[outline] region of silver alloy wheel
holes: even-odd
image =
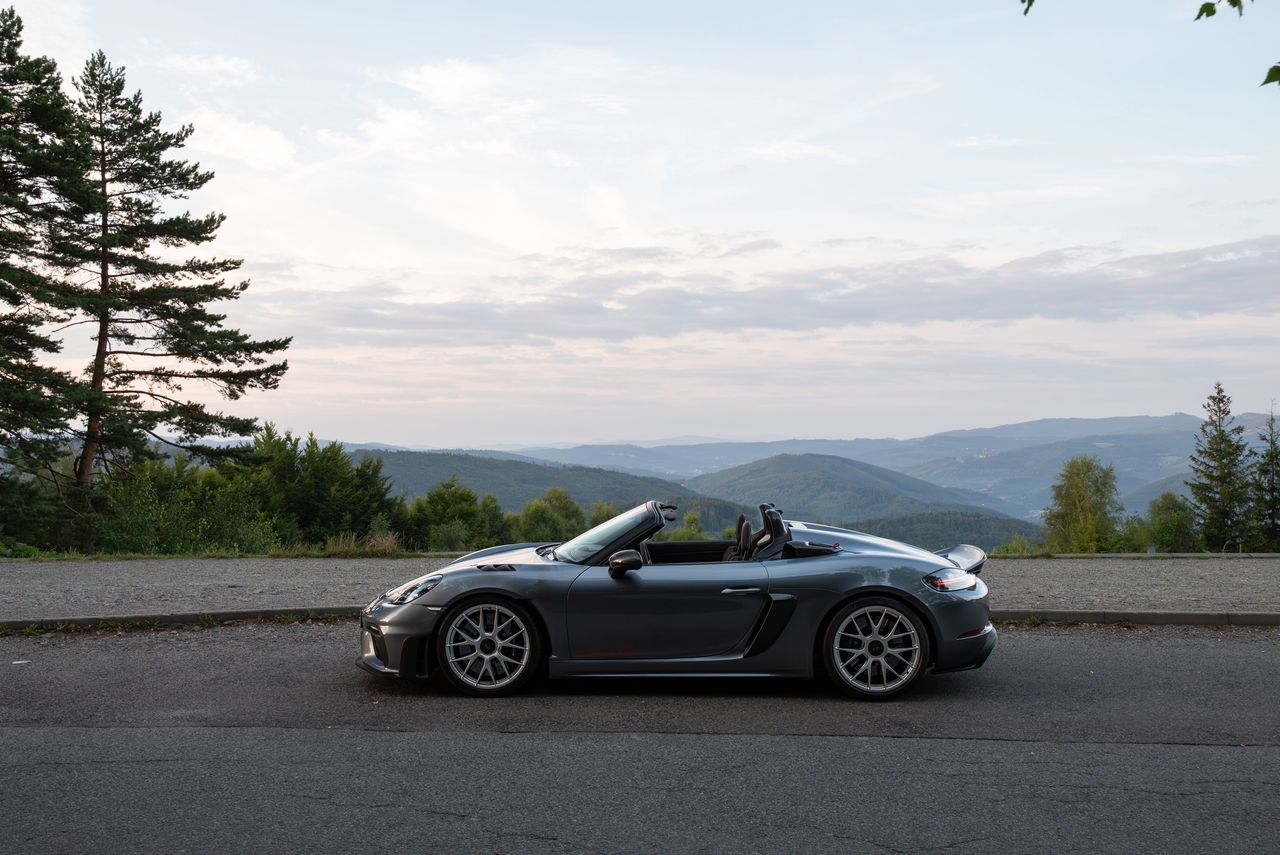
[[[921,656],[920,639],[914,624],[908,616],[892,607],[876,604],[857,609],[845,618],[835,634],[833,645],[833,659],[843,679],[856,688],[869,693],[882,693],[894,690],[910,680],[919,668]]]
[[[483,603],[464,610],[456,615],[447,628],[445,650],[449,666],[456,677],[473,688],[484,690],[495,690],[504,687],[520,676],[528,665],[530,653],[529,631],[521,617],[501,605]]]

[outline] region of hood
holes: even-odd
[[[538,555],[537,550],[548,544],[516,544],[477,551],[461,557],[440,568],[431,570],[413,579],[394,587],[383,593],[371,603],[370,607],[397,591],[411,588],[420,584],[430,577],[434,576],[447,577],[453,574],[478,569],[483,569],[493,565],[542,563],[547,560]]]
[[[541,563],[545,560],[537,554],[537,550],[555,542],[504,545],[492,547],[470,553],[456,559],[437,572],[491,564],[512,564]]]

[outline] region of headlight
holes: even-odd
[[[923,582],[932,589],[943,592],[951,592],[970,589],[977,585],[977,575],[954,568],[946,568],[937,571],[923,578]]]
[[[411,582],[389,591],[386,596],[387,600],[398,605],[409,603],[417,599],[437,586],[442,581],[443,576],[439,574],[434,574],[418,582]]]

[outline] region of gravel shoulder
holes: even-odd
[[[84,616],[164,616],[168,614],[266,609],[318,609],[361,606],[383,590],[444,565],[448,558],[399,559],[302,559],[262,558],[0,563],[0,621],[41,621]],[[1280,613],[1280,558],[1228,559],[1202,558],[1139,559],[1131,558],[1049,559],[991,559],[983,571],[994,609],[1057,609]]]
[[[59,617],[145,615],[261,609],[296,609],[362,605],[390,587],[443,566],[449,558],[359,559],[258,558],[50,562],[13,562],[0,564],[0,620],[47,620]]]

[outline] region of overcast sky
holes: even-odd
[[[430,446],[471,446],[701,435],[734,438],[905,436],[1037,418],[1194,412],[1219,379],[1242,410],[1265,410],[1280,393],[1280,88],[1257,86],[1276,56],[1280,3],[1195,23],[1193,0],[1041,0],[1025,19],[1014,0],[885,3],[718,2],[560,3],[77,2],[17,0],[30,51],[52,55],[70,77],[98,47],[125,67],[149,108],[196,127],[187,152],[218,176],[190,205],[228,214],[215,253],[243,257],[254,287],[229,313],[234,323],[261,336],[294,335],[281,390],[252,396],[235,408],[322,437]],[[87,361],[89,343],[70,339],[68,354]]]

